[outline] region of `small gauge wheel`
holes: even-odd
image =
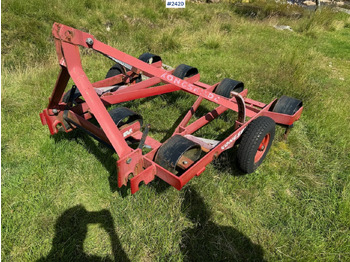
[[[156,163],[169,171],[173,173],[177,173],[180,169],[184,170],[188,168],[195,162],[200,158],[201,153],[201,149],[200,145],[180,135],[175,135],[169,139],[159,148],[154,160]]]
[[[243,91],[244,87],[244,83],[239,81],[228,78],[226,78],[222,80],[215,89],[215,93],[224,97],[229,98],[231,97],[231,92],[233,91],[239,93]]]
[[[173,75],[181,79],[183,79],[191,77],[197,74],[198,74],[198,69],[194,67],[184,64],[179,64],[181,65],[177,66],[172,74]]]

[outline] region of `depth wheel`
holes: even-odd
[[[244,83],[239,81],[234,80],[229,78],[226,78],[222,80],[216,88],[214,92],[217,94],[227,98],[230,98],[231,96],[231,92],[233,91],[239,93],[243,91],[244,87]]]
[[[127,108],[123,107],[117,107],[119,108],[115,108],[109,111],[109,113],[117,127],[120,128],[125,125],[128,124],[130,124],[136,121],[140,121],[140,125],[142,128],[143,120],[142,116]]]
[[[245,130],[241,137],[241,142],[240,142],[237,154],[237,158],[239,166],[243,172],[247,173],[251,173],[255,171],[261,164],[266,156],[271,146],[275,133],[275,123],[270,117],[261,116],[251,122]]]
[[[272,111],[275,112],[289,115],[293,115],[301,108],[303,104],[301,100],[286,96],[281,96],[281,98],[277,100],[276,104],[273,106]]]
[[[149,64],[151,64],[157,62],[162,61],[161,57],[157,55],[150,53],[146,52],[146,53],[141,54],[138,59]]]
[[[181,79],[183,79],[191,77],[197,74],[198,74],[198,69],[194,67],[184,64],[179,64],[181,65],[177,66],[172,74],[173,75]]]
[[[125,74],[125,72],[129,72],[130,70],[124,67],[118,63],[117,63],[111,67],[107,73],[105,79],[121,74]],[[136,84],[137,83],[142,81],[141,75],[139,75],[135,80]],[[120,83],[116,85],[121,85],[124,83]]]
[[[201,153],[201,149],[200,145],[184,137],[179,135],[175,135],[169,139],[159,148],[154,161],[161,166],[171,172],[175,173],[180,170],[184,170],[191,166],[192,164],[200,158]]]
[[[81,94],[79,90],[77,89],[79,88],[75,88],[75,91],[73,95],[72,102],[73,105],[77,105],[79,103],[76,101],[80,96],[81,98]],[[72,88],[69,90],[63,95],[62,102],[67,103],[68,103],[71,95],[72,91],[74,88]]]
[[[117,63],[111,67],[107,73],[105,79],[106,77],[106,79],[120,74],[124,74],[124,67],[118,63]]]

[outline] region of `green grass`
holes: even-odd
[[[105,1],[2,1],[2,87],[1,91],[2,159],[2,260],[7,261],[71,261],[92,259],[146,261],[244,261],[248,260],[349,261],[350,257],[350,123],[349,113],[350,85],[350,16],[325,10],[315,13],[304,13],[297,17],[288,15],[286,10],[274,12],[270,5],[255,17],[246,16],[231,3],[211,4],[187,3],[184,10],[165,9],[163,1],[121,1],[117,3]],[[50,136],[47,127],[41,126],[39,114],[46,106],[59,70],[50,28],[54,22],[60,22],[89,32],[102,41],[134,56],[149,51],[160,55],[165,63],[174,66],[183,63],[198,67],[203,82],[213,84],[226,77],[243,81],[249,90],[249,97],[266,103],[283,94],[302,99],[305,107],[302,117],[295,125],[287,141],[283,140],[283,130],[279,127],[271,150],[261,167],[253,174],[241,175],[234,161],[234,150],[229,151],[209,166],[201,176],[192,180],[180,192],[157,179],[132,196],[129,188],[117,189],[115,161],[118,157],[112,151],[78,130]],[[146,123],[151,123],[150,136],[162,140],[171,134],[169,130],[180,115],[186,111],[194,99],[191,95],[178,93],[127,103],[134,111],[142,113]],[[85,52],[83,63],[89,77],[93,80],[103,78],[112,63],[101,56]],[[232,126],[233,116],[228,114],[197,133],[213,139]],[[289,24],[295,31],[278,31],[272,27],[277,24]],[[212,107],[211,103],[205,103],[201,111]]]

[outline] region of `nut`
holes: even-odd
[[[92,46],[94,42],[92,38],[87,38],[86,40],[86,44],[90,46]]]

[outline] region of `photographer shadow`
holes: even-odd
[[[57,219],[55,227],[55,235],[52,243],[52,247],[49,254],[45,257],[40,258],[37,262],[56,261],[84,261],[89,262],[106,261],[130,261],[128,257],[122,248],[120,241],[115,231],[113,219],[111,213],[105,209],[100,211],[92,212],[87,211],[82,205],[77,205],[67,210]],[[98,224],[106,231],[109,236],[113,256],[113,260],[108,256],[102,257],[94,255],[86,254],[83,247],[85,238],[86,238],[89,224]]]
[[[216,224],[210,220],[211,215],[204,202],[202,197],[191,187],[186,187],[184,195],[184,200],[182,204],[182,210],[195,226],[190,228],[185,229],[182,233],[182,240],[180,244],[181,251],[184,255],[184,261],[198,261],[202,262],[207,261],[265,261],[263,257],[263,249],[258,245],[253,243],[247,236],[235,229],[229,226],[221,226]]]

